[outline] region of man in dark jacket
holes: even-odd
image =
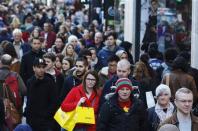
[[[25,112],[26,119],[28,124],[30,125],[33,130],[34,131],[52,131],[53,126],[53,117],[55,113],[56,99],[55,83],[46,75],[44,70],[45,64],[44,60],[40,58],[36,58],[33,63],[33,69],[35,74],[28,80],[27,85],[27,102]]]
[[[117,37],[115,33],[110,33],[107,35],[106,46],[105,46],[98,52],[98,56],[100,63],[101,61],[101,65],[102,67],[100,68],[107,66],[108,64],[107,59],[114,54],[119,50],[124,49],[116,45],[116,41]]]
[[[32,50],[31,50],[24,55],[23,56],[21,61],[20,74],[22,78],[26,85],[27,80],[34,74],[33,70],[32,66],[33,68],[33,62],[36,57],[38,58],[42,58],[42,57],[44,53],[41,49],[41,43],[40,39],[36,38],[33,38],[31,45],[32,46]]]
[[[88,69],[88,63],[86,59],[84,58],[77,58],[75,65],[76,68],[75,69],[72,73],[72,74],[66,77],[64,81],[63,87],[61,92],[60,99],[61,103],[65,98],[66,96],[72,88],[81,84],[82,83],[82,79],[84,75]]]

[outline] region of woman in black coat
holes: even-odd
[[[139,100],[137,99],[131,94],[132,90],[132,85],[130,80],[126,78],[120,78],[116,83],[116,92],[106,103],[105,102],[101,108],[99,116],[98,115],[97,131],[146,131],[148,130],[147,125],[147,119],[146,110],[143,103]]]

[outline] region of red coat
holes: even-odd
[[[61,109],[66,112],[67,112],[71,111],[75,109],[80,99],[80,98],[85,97],[87,98],[85,102],[83,105],[83,106],[92,107],[94,108],[95,117],[96,117],[98,113],[98,110],[100,95],[102,93],[98,92],[97,94],[94,92],[93,91],[91,95],[88,99],[83,88],[83,86],[81,83],[80,85],[73,88],[72,89],[69,93],[64,100],[61,105]],[[90,125],[88,126],[87,127],[87,131],[96,131],[96,125]],[[94,100],[93,107],[92,105],[93,99]]]

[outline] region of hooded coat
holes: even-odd
[[[129,112],[125,112],[124,110],[119,107],[118,102],[118,94],[114,94],[107,102],[105,102],[101,108],[98,118],[97,129],[97,131],[146,131],[148,130],[147,125],[147,117],[146,110],[142,101],[137,99],[131,95],[131,98],[130,98],[133,104],[131,106],[129,110]]]

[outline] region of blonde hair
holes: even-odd
[[[64,57],[68,57],[72,59],[73,60],[75,60],[77,57],[77,55],[74,49],[74,45],[67,43],[64,48],[62,52],[62,54]],[[67,52],[67,48],[70,46],[72,46],[72,47],[74,51],[72,56],[68,56]]]
[[[18,17],[16,16],[14,16],[12,20],[11,24],[13,27],[14,28],[15,28],[21,25],[21,23]]]

